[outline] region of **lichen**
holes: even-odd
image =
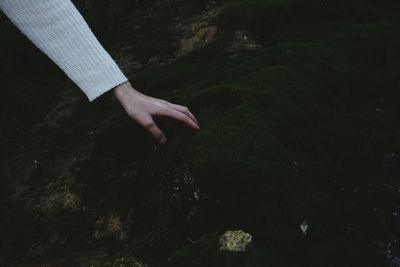
[[[76,194],[71,192],[67,192],[66,194],[65,192],[64,198],[63,207],[67,209],[75,210],[76,211],[80,209],[81,207],[81,203],[82,201],[79,195]]]
[[[252,236],[248,233],[247,233],[242,230],[235,230],[233,231],[226,231],[220,238],[220,250],[223,250],[235,252],[239,252],[246,251],[246,250],[251,243],[252,241]]]
[[[118,213],[114,212],[101,217],[96,221],[95,225],[95,229],[93,235],[95,239],[100,240],[106,238],[113,238],[117,240],[121,241],[126,239],[128,235],[129,223],[129,216],[127,222],[122,221],[121,217]]]

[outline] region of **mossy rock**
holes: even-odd
[[[194,177],[202,191],[208,195],[210,204],[205,209],[204,216],[211,216],[217,226],[247,227],[262,245],[252,253],[242,266],[303,266],[321,266],[326,258],[330,259],[328,266],[336,266],[347,263],[366,266],[385,266],[386,262],[376,249],[360,240],[355,234],[348,237],[345,228],[336,226],[346,224],[346,219],[340,216],[345,208],[341,204],[340,184],[358,184],[364,178],[370,181],[381,147],[389,138],[394,146],[400,144],[391,130],[394,117],[387,116],[385,127],[378,135],[369,129],[377,129],[382,117],[373,108],[379,101],[379,95],[391,96],[398,100],[399,94],[389,86],[379,86],[379,81],[396,83],[396,77],[387,81],[387,66],[396,62],[387,60],[385,46],[398,43],[398,31],[389,24],[382,23],[332,28],[329,35],[321,35],[312,41],[278,43],[271,47],[248,53],[243,53],[234,58],[224,54],[215,55],[213,49],[198,51],[166,67],[153,70],[152,75],[161,79],[152,80],[148,85],[164,84],[165,73],[177,69],[185,71],[185,78],[168,98],[188,103],[199,119],[202,129],[189,139],[173,140],[173,146],[183,147]],[[236,266],[234,262],[224,262],[213,249],[213,244],[211,240],[201,242],[179,249],[171,266]],[[309,233],[305,239],[299,225],[305,218],[311,222]],[[136,79],[145,88],[148,75],[144,73]],[[286,257],[296,259],[297,263],[277,259]],[[344,255],[335,249],[329,252],[330,245],[336,248],[342,247]],[[200,224],[193,226],[199,232],[205,232]],[[350,49],[356,46],[358,51],[350,53]],[[152,90],[161,91],[156,85]],[[389,106],[397,112],[394,104]],[[364,65],[370,59],[372,64]],[[375,59],[368,58],[371,53]],[[363,231],[369,231],[366,225]]]
[[[381,168],[381,158],[387,147],[400,151],[398,118],[400,114],[399,102],[400,36],[398,19],[391,16],[398,4],[390,5],[391,1],[329,1],[327,8],[324,1],[241,0],[229,2],[218,18],[218,29],[233,34],[238,28],[250,31],[263,46],[254,51],[224,52],[224,44],[230,44],[229,34],[221,35],[228,39],[195,51],[171,64],[139,72],[130,78],[144,93],[189,106],[200,122],[201,130],[196,132],[160,123],[170,139],[165,146],[155,146],[140,128],[105,103],[86,112],[81,108],[63,127],[70,130],[63,133],[43,130],[43,139],[28,147],[34,151],[44,151],[44,167],[33,173],[32,188],[39,188],[55,174],[65,173],[77,178],[73,188],[83,195],[79,205],[67,205],[67,209],[84,206],[88,211],[73,218],[66,213],[62,231],[76,250],[92,236],[95,219],[116,211],[128,224],[126,237],[134,237],[131,246],[147,251],[148,258],[165,256],[165,264],[171,266],[223,267],[234,266],[386,266],[386,261],[375,241],[388,234],[388,219],[383,219],[391,193],[381,191],[378,185],[394,183]],[[218,243],[221,229],[246,229],[254,238],[254,247],[241,255],[219,251]],[[73,154],[86,153],[87,159],[77,164],[80,170],[72,172],[52,168],[54,160],[61,152]],[[31,241],[20,220],[13,231],[27,248],[30,242],[48,234],[48,221],[33,220],[42,226]],[[99,266],[134,266],[141,263],[131,258],[107,261]],[[161,15],[148,30],[145,36],[152,36],[165,28],[152,27],[169,17]],[[159,48],[142,44],[145,58]],[[303,234],[299,225],[306,219],[309,225],[307,235]],[[16,238],[4,232],[4,247]],[[85,134],[90,127],[99,130],[93,137]],[[25,200],[35,203],[35,197],[29,195]],[[56,221],[51,227],[60,232]],[[175,190],[175,179],[182,183]],[[10,209],[10,218],[17,220]],[[132,13],[127,12],[125,19],[129,19]],[[201,198],[192,195],[200,191]],[[369,210],[376,205],[378,212]],[[173,255],[168,263],[166,255]]]

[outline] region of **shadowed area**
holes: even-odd
[[[2,87],[0,116],[0,197],[0,265],[5,266],[219,266],[390,266],[386,250],[392,250],[392,261],[397,249],[393,244],[398,237],[400,228],[392,209],[399,205],[400,134],[400,49],[399,4],[395,1],[356,0],[352,1],[276,0],[177,1],[74,1],[96,33],[127,74],[136,89],[146,94],[188,106],[198,119],[202,129],[196,132],[178,123],[157,118],[157,122],[169,138],[165,145],[159,145],[137,124],[128,118],[110,93],[89,104],[80,91],[2,17],[0,26]],[[219,238],[226,230],[242,229],[252,235],[252,246],[242,253],[219,251]],[[300,226],[304,221],[309,226],[305,235]]]

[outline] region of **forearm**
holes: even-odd
[[[63,70],[70,79],[75,82],[78,86],[86,95],[90,102],[94,99],[118,85],[128,80],[114,61],[101,45],[79,12],[70,0],[0,0],[0,8],[19,29],[42,51]]]

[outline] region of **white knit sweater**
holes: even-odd
[[[42,51],[63,70],[70,79],[75,82],[78,86],[86,95],[90,102],[99,96],[118,85],[128,80],[112,58],[105,50],[96,38],[84,19],[74,5],[70,0],[0,0],[0,8],[13,23]]]

